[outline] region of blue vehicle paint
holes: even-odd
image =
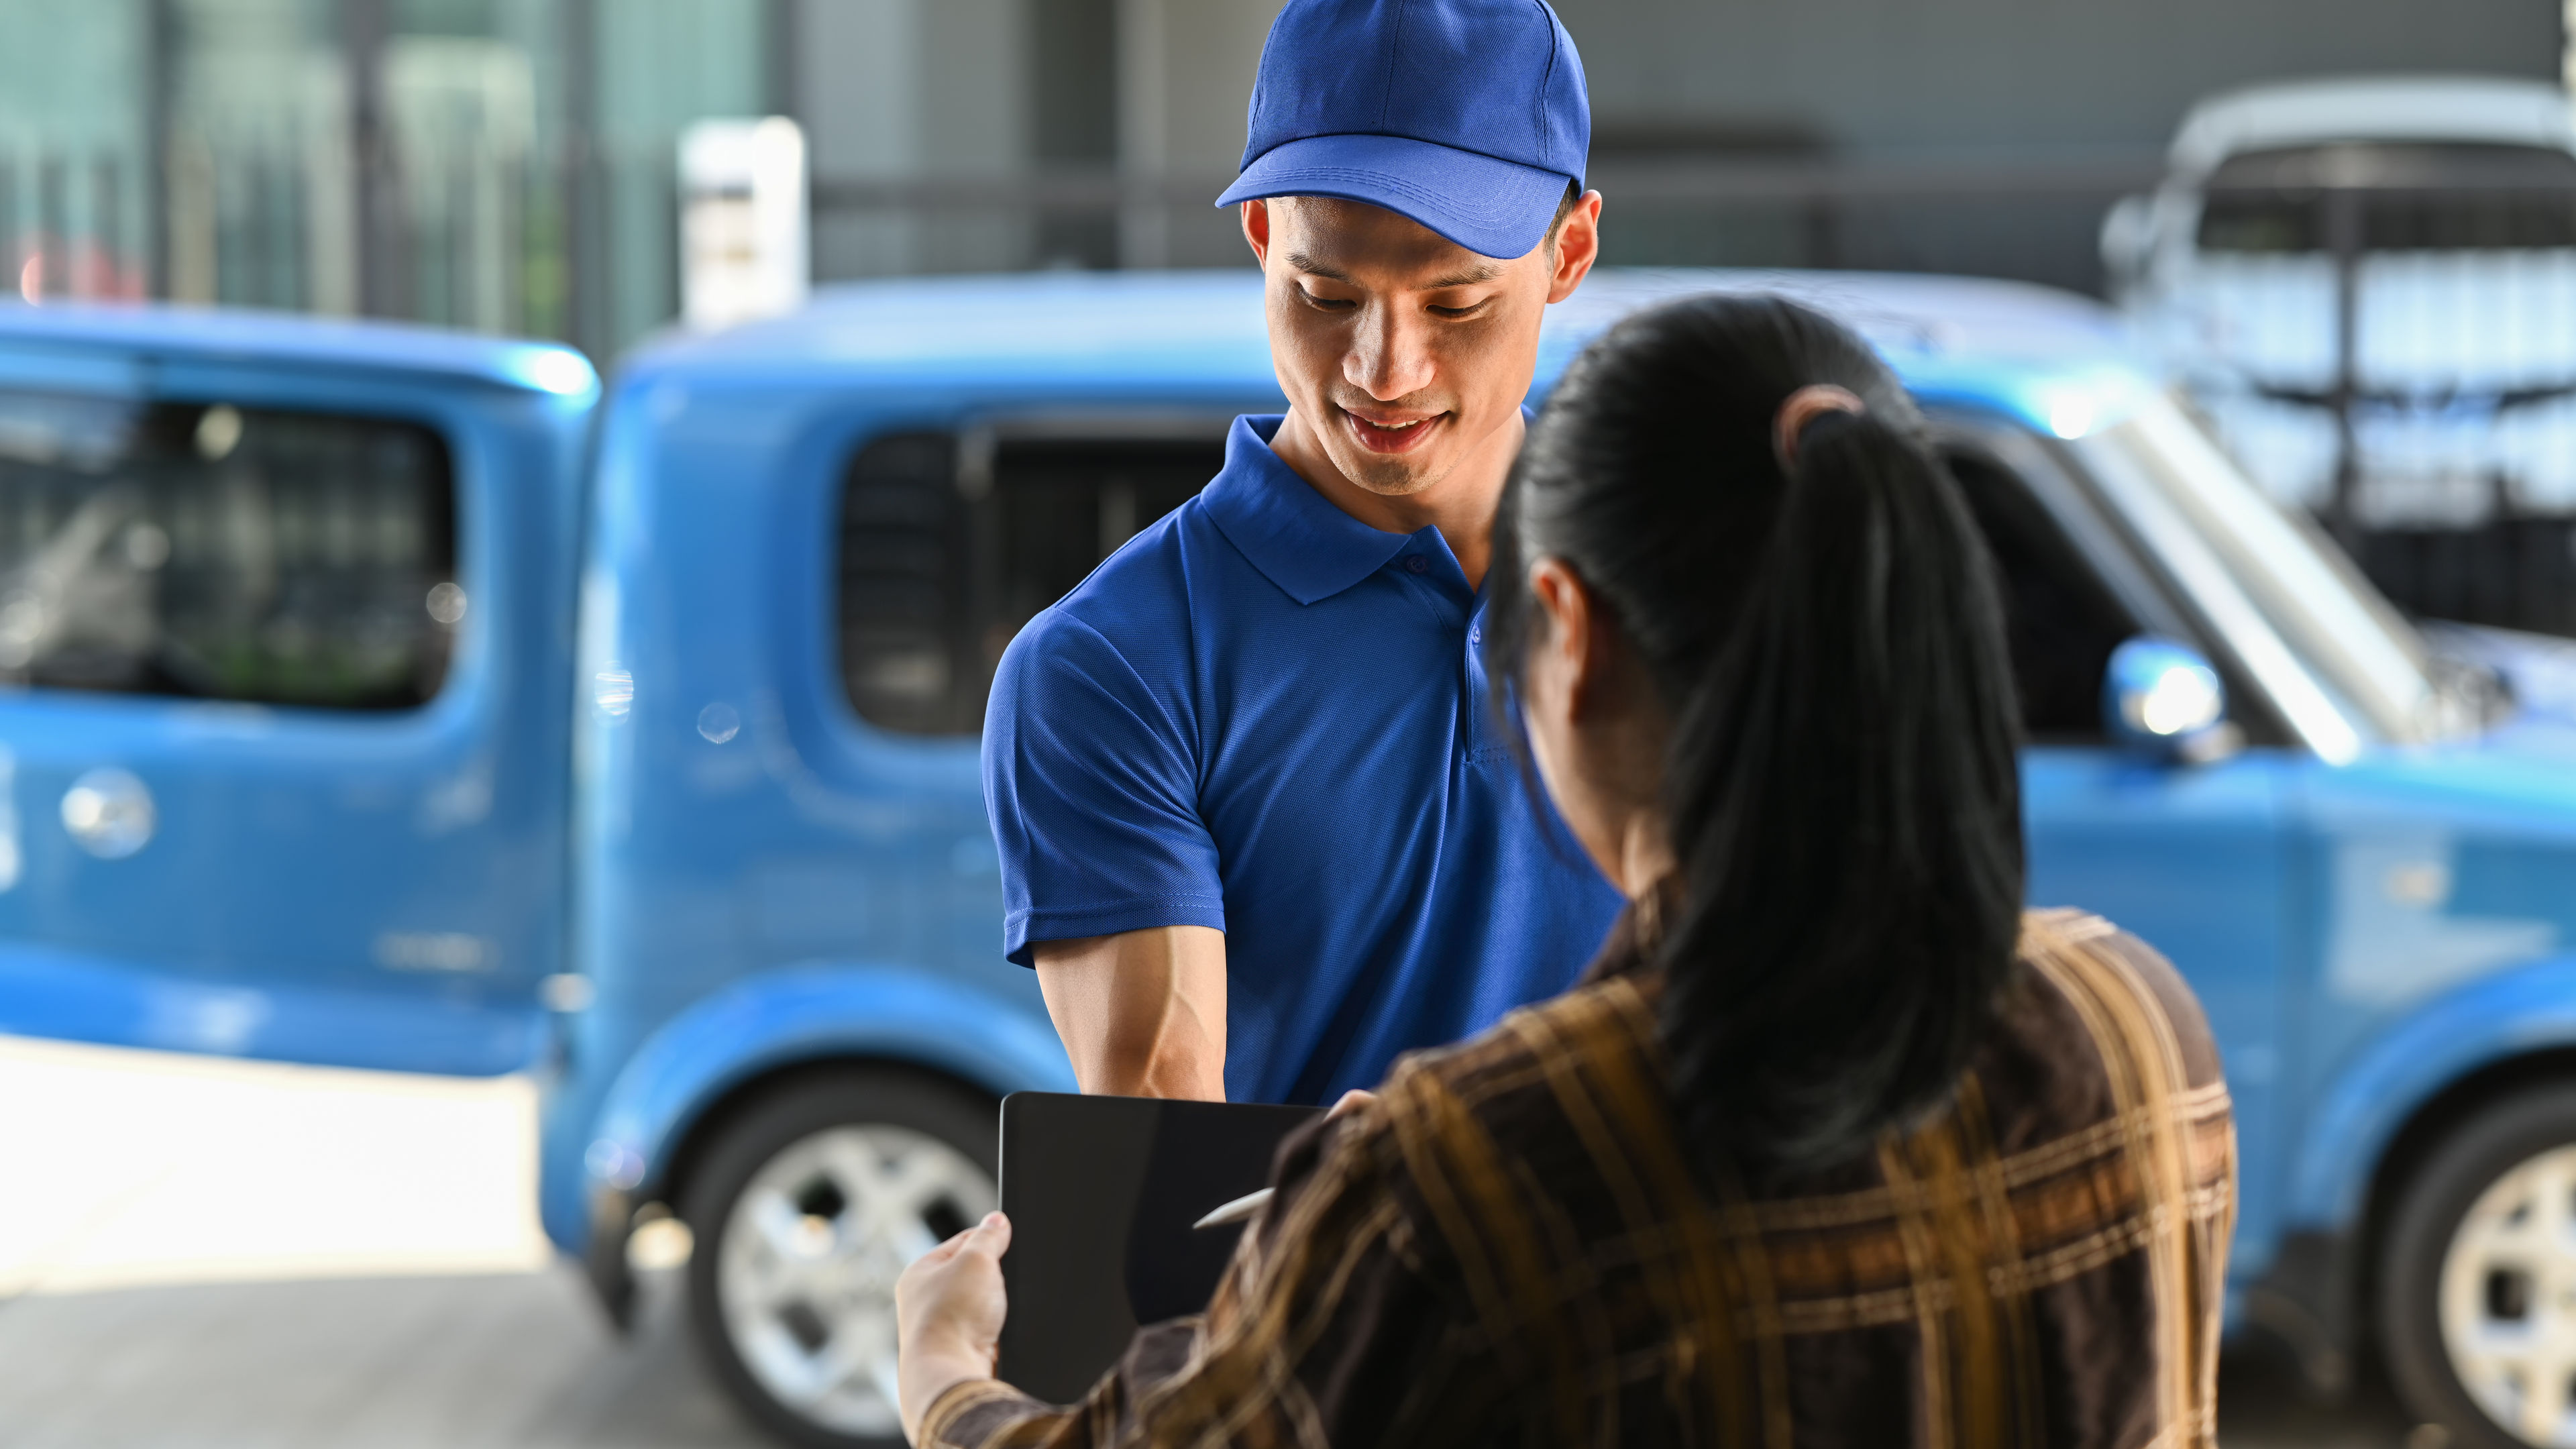
[[[669,1194],[671,1165],[716,1102],[777,1068],[841,1059],[905,1062],[993,1093],[1069,1082],[1032,977],[999,957],[999,893],[970,734],[907,733],[863,718],[843,677],[841,512],[857,455],[894,435],[951,436],[965,459],[1018,427],[1174,437],[1236,412],[1279,408],[1252,274],[941,279],[839,289],[796,317],[642,349],[602,394],[562,351],[388,327],[206,313],[0,309],[0,385],[405,416],[438,428],[457,457],[463,581],[474,601],[446,687],[422,709],[371,716],[36,689],[0,699],[18,877],[0,896],[0,1029],[135,1045],[428,1071],[544,1074],[543,1217],[558,1244],[582,1252],[600,1193]],[[2395,729],[2292,628],[2186,508],[2146,502],[2105,451],[2165,405],[2105,312],[2070,297],[2007,284],[1850,274],[1602,273],[1552,316],[1541,347],[1541,391],[1587,339],[1637,305],[1714,286],[1783,288],[1852,319],[1885,351],[1943,426],[1975,439],[2134,558],[2103,575],[2149,631],[2212,650],[2248,746],[2203,764],[2167,763],[2098,742],[2041,741],[2024,758],[2034,900],[2096,908],[2170,954],[2208,1005],[2237,1099],[2244,1165],[2235,1279],[2259,1283],[2294,1235],[2355,1232],[2382,1152],[2419,1106],[2483,1067],[2576,1039],[2576,718],[2534,673],[2519,714],[2471,728]],[[99,764],[130,768],[161,797],[161,835],[122,862],[82,856],[52,813],[72,777]],[[387,968],[367,942],[410,929],[498,942],[491,970],[442,975]]]
[[[2406,1013],[2358,1050],[2321,1086],[2287,1184],[2285,1215],[2298,1223],[2354,1222],[2365,1207],[2372,1166],[2411,1117],[2443,1089],[2490,1065],[2576,1045],[2576,957],[2560,955],[2473,980]]]
[[[993,996],[916,966],[839,964],[780,968],[735,983],[693,1004],[651,1033],[607,1087],[577,1175],[556,1168],[543,1183],[545,1219],[559,1240],[576,1233],[588,1210],[585,1189],[592,1178],[632,1191],[711,1106],[741,1084],[785,1067],[847,1059],[903,1061],[944,1073],[998,1096],[1017,1090],[1077,1090],[1061,1048],[1041,1012],[995,1010]]]
[[[534,983],[562,966],[566,701],[579,459],[598,390],[577,355],[381,328],[141,311],[66,314],[21,307],[0,320],[0,386],[390,417],[426,423],[446,440],[454,465],[462,583],[474,605],[437,698],[415,711],[353,714],[294,707],[38,689],[0,703],[14,800],[10,818],[14,889],[0,895],[0,1030],[423,1072],[500,1073],[524,1066],[541,1035]],[[81,772],[107,765],[148,781],[160,817],[156,838],[130,860],[96,862],[75,848],[49,810]],[[480,942],[467,970],[389,969],[379,959],[388,940],[429,935]],[[555,389],[533,390],[518,379],[542,356]]]
[[[2532,747],[2552,731],[2536,720],[2468,747],[2372,755],[2343,770],[2314,772],[2304,799],[2316,916],[2303,1055],[2293,1093],[2310,1105],[2284,1207],[2288,1219],[2305,1223],[2349,1223],[2360,1211],[2378,1155],[2416,1108],[2455,1081],[2502,1060],[2576,1043],[2576,773],[2566,752]]]

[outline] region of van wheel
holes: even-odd
[[[858,1069],[803,1081],[763,1101],[728,1126],[697,1173],[684,1209],[695,1242],[689,1269],[690,1316],[699,1348],[720,1382],[764,1427],[791,1444],[833,1449],[902,1443],[896,1375],[895,1282],[909,1262],[998,1206],[996,1109],[992,1100],[935,1078],[893,1069]]]
[[[2470,1119],[2415,1173],[2391,1220],[2379,1285],[2380,1334],[2385,1355],[2402,1398],[2417,1416],[2450,1427],[2456,1443],[2488,1449],[2576,1444],[2576,1086],[2559,1086],[2518,1095]]]

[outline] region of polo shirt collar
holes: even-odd
[[[1269,444],[1284,420],[1282,415],[1238,416],[1228,434],[1224,467],[1199,497],[1217,527],[1266,577],[1304,606],[1343,592],[1387,565],[1413,541],[1415,535],[1385,532],[1366,525],[1331,503],[1279,458]]]

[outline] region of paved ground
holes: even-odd
[[[609,1339],[568,1272],[184,1285],[23,1298],[0,1310],[0,1444],[15,1449],[468,1449],[482,1446],[685,1449],[760,1442],[697,1375],[678,1325],[662,1314],[629,1346]]]
[[[530,1213],[535,1103],[526,1081],[458,1082],[179,1059],[0,1039],[0,1449],[684,1449],[761,1443],[696,1369],[667,1274],[649,1287],[640,1331],[625,1343],[607,1333],[574,1275],[548,1261]],[[2249,1353],[2228,1364],[2221,1434],[2229,1449],[2438,1449],[2377,1392],[2332,1412],[2305,1404],[2278,1362]]]

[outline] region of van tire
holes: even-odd
[[[719,1383],[753,1420],[782,1442],[808,1449],[866,1449],[903,1444],[899,1422],[884,1421],[877,1394],[863,1381],[810,1398],[796,1389],[799,1370],[823,1359],[835,1332],[863,1333],[891,1359],[892,1277],[910,1257],[997,1206],[998,1109],[992,1098],[943,1078],[897,1067],[854,1066],[799,1078],[748,1104],[720,1126],[688,1185],[681,1211],[694,1239],[688,1269],[688,1314],[700,1356]],[[878,1238],[842,1237],[861,1161],[902,1161],[910,1171],[905,1191],[929,1194],[890,1218],[898,1226]],[[764,1202],[776,1222],[780,1202],[790,1200],[799,1212],[794,1253],[752,1236]],[[809,1284],[814,1301],[792,1292],[777,1312],[762,1306],[778,1283]]]
[[[2444,1425],[2461,1449],[2517,1449],[2531,1443],[2481,1407],[2454,1355],[2443,1321],[2445,1273],[2458,1252],[2458,1283],[2476,1287],[2465,1311],[2507,1317],[2540,1311],[2576,1320],[2576,1302],[2539,1303],[2514,1270],[2481,1268],[2482,1246],[2503,1226],[2520,1220],[2497,1215],[2521,1196],[2510,1189],[2483,1208],[2480,1201],[2519,1171],[2547,1159],[2576,1168],[2576,1083],[2524,1091],[2486,1108],[2450,1131],[2410,1177],[2389,1220],[2379,1264],[2376,1308],[2382,1352],[2402,1401],[2420,1420]],[[2576,1200],[2535,1207],[2576,1222]],[[2570,1384],[2558,1383],[2541,1387],[2562,1409],[2569,1404]],[[2576,1242],[2565,1249],[2565,1268],[2576,1268]]]

